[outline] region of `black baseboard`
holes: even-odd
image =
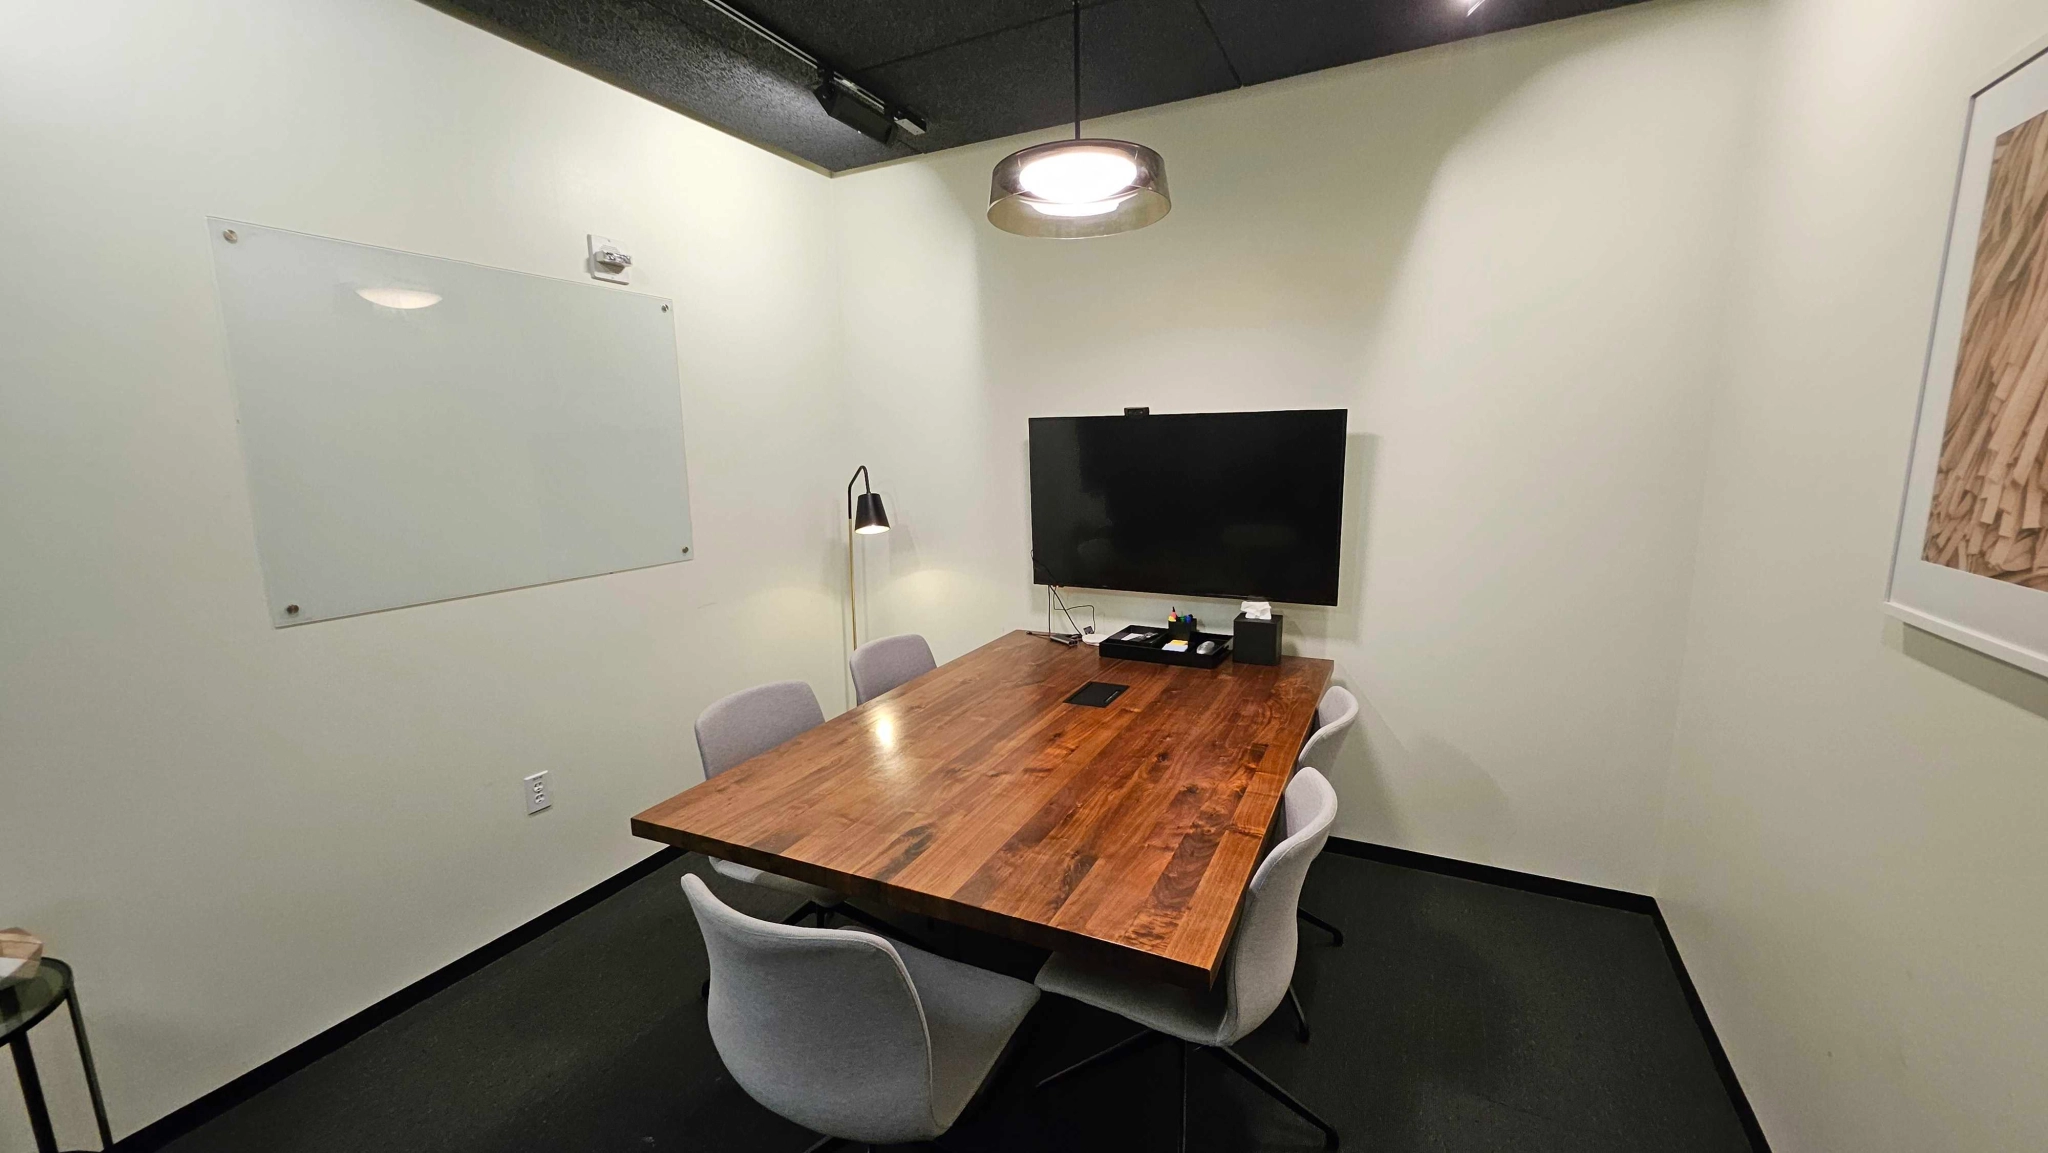
[[[1327,851],[1566,899],[1646,914],[1656,913],[1655,899],[1647,895],[1547,877],[1494,866],[1480,864],[1367,842],[1331,837],[1326,844]]]
[[[1730,1096],[1754,1153],[1769,1153],[1770,1148],[1766,1136],[1712,1024],[1711,1020],[1692,980],[1660,907],[1652,915],[1666,951],[1692,1014],[1707,1044],[1712,1061]]]
[[[1657,901],[1652,896],[1570,881],[1360,841],[1331,837],[1325,848],[1337,854],[1427,871],[1645,915],[1653,920],[1689,1008],[1754,1153],[1771,1153],[1768,1141],[1705,1008]]]
[[[473,973],[663,867],[683,855],[680,849],[667,848],[607,879],[210,1092],[116,1142],[117,1153],[152,1153],[160,1148]]]

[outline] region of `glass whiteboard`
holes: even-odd
[[[679,561],[690,557],[691,535],[674,317],[662,298],[211,218],[210,238],[271,620],[284,626]]]

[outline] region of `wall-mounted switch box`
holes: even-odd
[[[526,810],[529,815],[545,810],[551,806],[551,797],[546,770],[524,778],[526,789]]]
[[[593,278],[621,284],[629,284],[632,257],[621,251],[613,241],[605,237],[589,233],[589,267]]]

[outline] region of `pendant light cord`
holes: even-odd
[[[1074,139],[1079,140],[1081,136],[1081,47],[1080,4],[1079,0],[1073,0],[1073,79],[1074,101]]]

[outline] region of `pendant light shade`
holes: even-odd
[[[1102,236],[1139,229],[1164,217],[1172,209],[1163,159],[1154,149],[1127,141],[1081,138],[1081,37],[1079,0],[1073,0],[1073,83],[1074,139],[1028,147],[1005,158],[993,170],[987,219],[998,228],[1023,236],[1068,239]]]
[[[997,227],[1018,235],[1053,238],[1086,238],[1136,230],[1159,220],[1170,211],[1171,205],[1163,158],[1151,148],[1130,142],[1100,139],[1077,139],[1034,146],[1008,156],[993,169],[988,219]]]

